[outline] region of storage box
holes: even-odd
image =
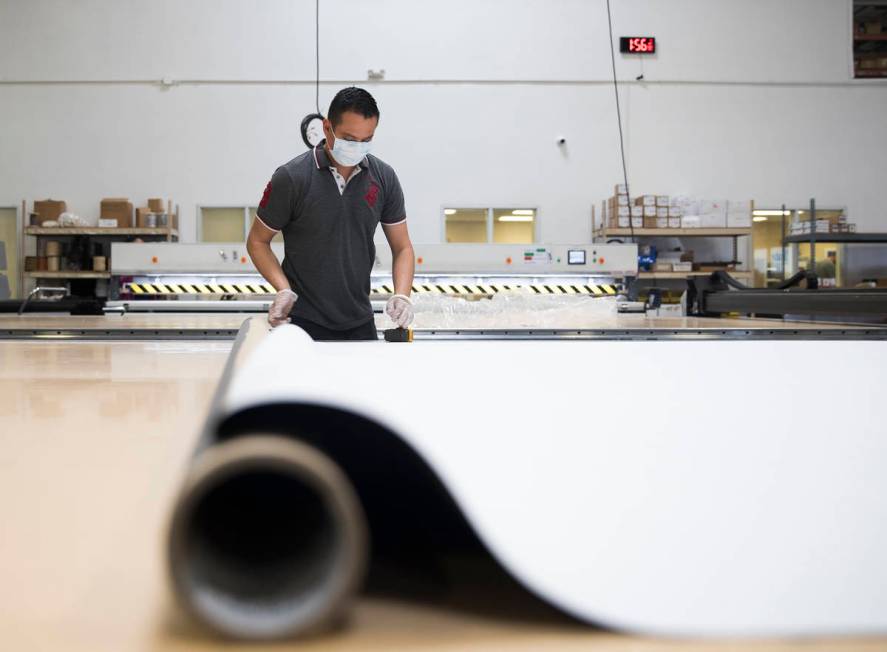
[[[614,195],[627,195],[628,190],[626,184],[617,184],[614,188]]]
[[[681,228],[681,217],[669,217],[667,220],[668,228]]]
[[[658,228],[657,223],[657,217],[643,217],[643,228],[652,229]]]
[[[608,206],[615,208],[615,207],[620,206],[627,206],[629,202],[628,201],[628,197],[625,195],[619,195],[608,198]]]
[[[669,262],[661,262],[657,261],[653,267],[653,271],[658,272],[673,272],[673,264]]]
[[[667,206],[665,207],[657,207],[657,217],[662,218],[667,218],[669,215],[669,210]]]
[[[150,207],[140,207],[136,209],[136,226],[139,228],[147,228],[147,218],[148,214],[152,212]]]
[[[112,219],[100,218],[98,221],[98,226],[102,228],[116,228],[118,225],[118,219]]]
[[[661,196],[656,196],[656,205],[659,207],[669,207],[669,196],[663,196],[659,195]]]
[[[643,228],[644,218],[642,217],[632,217],[631,219],[630,217],[631,223],[633,228]]]
[[[696,215],[684,215],[681,219],[681,228],[701,228],[701,223],[700,216]]]
[[[657,208],[653,205],[643,205],[643,217],[647,218],[648,217],[657,217]]]
[[[750,213],[733,213],[727,212],[726,226],[729,228],[750,228],[752,225],[752,217]]]
[[[668,218],[666,217],[657,217],[656,220],[656,228],[668,228]]]
[[[617,220],[617,228],[630,228],[630,221],[628,217],[618,217]]]
[[[740,213],[751,214],[752,210],[752,202],[748,200],[728,200],[727,205],[727,213]]]
[[[116,219],[119,227],[131,227],[133,220],[133,205],[127,198],[106,198],[101,200],[101,206],[100,219]]]
[[[58,221],[59,216],[67,210],[66,201],[46,199],[48,200],[39,200],[34,202],[34,211],[38,216],[38,224],[41,225],[47,221]]]
[[[160,213],[165,212],[165,208],[163,199],[157,198],[151,198],[147,200],[148,202],[148,207],[150,210],[150,212]]]
[[[678,218],[682,217],[684,213],[682,209],[677,207],[668,207],[668,217],[674,218]]]
[[[699,215],[701,228],[726,228],[726,213],[718,212],[719,213],[703,214]]]
[[[656,206],[656,195],[643,195],[635,198],[635,205],[642,206]]]
[[[699,215],[711,215],[722,214],[726,215],[727,209],[727,200],[718,200],[704,199],[699,201]]]
[[[693,263],[688,261],[679,262],[673,263],[673,271],[678,272],[691,272],[693,267]]]
[[[790,229],[791,233],[796,234],[809,234],[811,231],[811,226],[809,221],[802,221],[800,222],[793,222]],[[831,225],[829,220],[816,220],[815,231],[817,233],[829,233],[831,229]]]

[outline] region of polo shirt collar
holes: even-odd
[[[313,151],[315,162],[317,169],[334,167],[333,163],[326,150],[326,139],[325,139],[315,146]],[[363,169],[367,169],[368,165],[367,157],[364,157],[358,164],[359,167]]]

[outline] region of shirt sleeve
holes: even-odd
[[[404,196],[398,177],[391,169],[386,179],[385,198],[380,219],[380,222],[384,225],[389,225],[398,224],[406,221],[405,203]]]
[[[282,230],[293,217],[293,203],[294,184],[287,170],[283,167],[278,167],[266,187],[256,213],[261,222],[267,227],[276,231]]]

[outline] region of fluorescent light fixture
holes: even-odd
[[[773,210],[757,210],[753,211],[753,216],[789,216],[791,213],[791,211]]]
[[[764,222],[768,220],[767,216],[761,215],[756,215],[752,218],[754,222]]]
[[[445,209],[444,212],[445,215],[453,215],[457,213],[457,210],[455,209]]]
[[[498,222],[533,222],[533,215],[511,215],[505,215],[498,217]]]
[[[512,211],[512,215],[530,216],[534,215],[535,211],[531,209],[517,209]]]

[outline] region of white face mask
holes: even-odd
[[[344,166],[353,166],[357,165],[371,152],[372,146],[372,142],[349,141],[336,137],[334,133],[335,141],[332,148],[333,158],[340,164]]]

